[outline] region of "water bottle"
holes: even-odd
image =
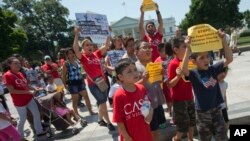
[[[150,110],[151,102],[149,100],[147,94],[144,98],[144,100],[140,109],[143,116],[146,117],[148,116]]]

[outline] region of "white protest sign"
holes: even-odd
[[[93,13],[76,13],[76,20],[77,24],[81,29],[80,35],[81,37],[85,37],[90,36],[94,43],[100,44],[98,45],[105,43],[106,37],[110,35],[109,28],[108,20],[107,19],[106,15],[104,15]]]

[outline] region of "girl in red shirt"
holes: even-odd
[[[93,47],[92,43],[89,39],[85,39],[80,43],[83,49],[81,53],[79,49],[78,39],[80,31],[80,27],[76,27],[74,33],[75,31],[75,35],[73,47],[75,54],[77,57],[81,62],[86,72],[87,76],[87,82],[92,95],[94,96],[96,100],[98,105],[99,115],[99,122],[98,122],[100,126],[107,126],[111,131],[115,129],[111,122],[110,121],[108,114],[106,102],[107,100],[108,90],[103,91],[98,88],[94,81],[97,79],[103,79],[107,81],[105,78],[100,61],[102,57],[103,54],[105,54],[110,43],[110,41],[109,37],[108,37],[104,46],[94,52],[93,51]],[[105,118],[106,122],[102,119]]]

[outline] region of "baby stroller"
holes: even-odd
[[[40,95],[37,95],[35,98],[36,102],[37,101],[40,112],[43,120],[48,123],[48,128],[47,137],[52,137],[53,135],[53,133],[51,129],[51,124],[54,126],[57,131],[63,131],[67,129],[70,125],[72,128],[72,134],[74,135],[78,133],[79,131],[79,129],[74,126],[76,125],[71,125],[65,118],[57,114],[52,110],[52,106],[54,101],[54,99],[53,99],[56,94],[57,93],[53,93],[51,94],[43,95],[45,94]],[[83,119],[80,116],[79,119],[77,122],[78,124],[80,121],[81,126],[83,127],[87,126],[87,122]]]

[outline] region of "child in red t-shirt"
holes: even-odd
[[[162,63],[163,71],[163,93],[164,93],[167,106],[167,112],[168,112],[171,117],[172,115],[172,100],[169,88],[168,87],[167,83],[169,80],[168,81],[168,77],[167,75],[169,62],[173,59],[173,52],[172,50],[171,45],[168,41],[166,44],[162,43],[158,45],[158,51],[160,55],[155,61],[156,62],[160,62]]]
[[[120,141],[152,141],[153,139],[151,133],[149,124],[152,120],[153,110],[149,104],[146,111],[143,110],[146,102],[148,102],[146,92],[146,90],[143,85],[135,84],[139,79],[139,74],[134,63],[130,59],[126,58],[119,61],[115,69],[117,75],[117,79],[121,82],[121,87],[116,92],[114,96],[113,109],[113,121],[117,123],[119,129],[120,135]]]
[[[184,42],[184,38],[178,38],[176,37],[171,40],[172,46],[173,51],[175,55],[175,59],[171,60],[168,66],[168,86],[170,89],[172,97],[173,105],[173,109],[174,121],[176,125],[176,136],[172,139],[175,141],[180,141],[184,133],[188,135],[188,140],[193,140],[193,136],[195,124],[196,124],[195,115],[195,110],[194,99],[192,89],[192,85],[191,83],[187,81],[188,80],[182,76],[180,69],[180,64],[181,64],[184,57],[186,46]]]

